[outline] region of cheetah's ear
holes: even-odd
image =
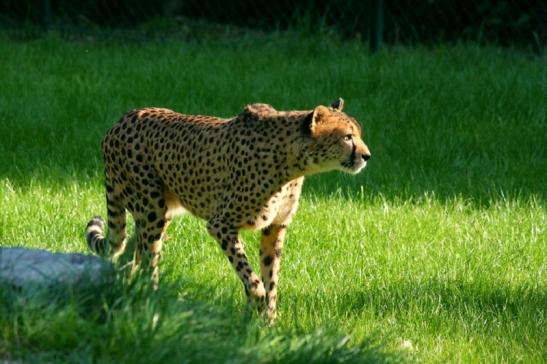
[[[330,112],[328,108],[322,105],[319,105],[311,112],[307,115],[301,125],[302,133],[305,136],[310,138],[318,124],[322,123],[323,121],[327,119],[330,114]]]
[[[321,123],[322,122],[327,119],[327,117],[331,114],[330,110],[326,107],[322,105],[318,105],[313,111],[313,122],[314,126]]]
[[[343,110],[344,105],[344,101],[340,96],[338,99],[331,104],[331,106],[334,110],[341,111]]]

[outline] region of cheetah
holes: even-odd
[[[107,133],[102,142],[105,171],[105,181],[108,218],[108,234],[100,216],[95,217],[87,224],[85,236],[88,246],[94,253],[115,258],[125,251],[126,243],[126,211],[130,212],[135,222],[136,245],[133,254],[133,266],[143,266],[150,271],[153,282],[158,283],[158,266],[164,233],[174,216],[186,212],[205,220],[208,233],[217,241],[242,283],[249,301],[254,302],[272,322],[276,317],[277,288],[281,254],[286,231],[296,211],[305,176],[333,170],[356,174],[366,166],[371,154],[363,140],[361,126],[354,118],[343,112],[344,101],[340,98],[328,107],[321,105],[306,111],[278,111],[268,104],[258,103],[247,105],[239,115],[226,119],[210,116],[180,114],[164,108],[143,108],[128,112]],[[260,255],[261,278],[251,266],[238,234],[241,229],[261,230]]]

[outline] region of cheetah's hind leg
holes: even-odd
[[[135,221],[135,229],[136,243],[133,262],[132,274],[136,272],[137,268],[140,266],[150,273],[155,288],[157,288],[159,283],[159,272],[158,265],[162,248],[164,235],[170,222],[170,218],[165,200],[162,194],[162,187],[160,183],[155,183],[152,181],[133,196],[135,201],[139,201],[141,209],[134,209],[130,211]]]

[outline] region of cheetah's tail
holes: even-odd
[[[108,255],[109,245],[107,240],[104,235],[104,223],[103,219],[99,216],[95,216],[92,220],[89,221],[86,227],[85,235],[88,246],[93,253],[103,256]]]

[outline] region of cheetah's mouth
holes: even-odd
[[[351,174],[355,174],[359,173],[362,169],[366,167],[367,162],[361,158],[357,158],[357,153],[356,155],[355,149],[350,156],[346,161],[341,162],[341,166],[343,167],[343,171]]]
[[[349,161],[350,160],[341,163],[341,164],[343,171],[352,174],[357,174],[363,169],[366,167],[367,162],[362,160],[353,160]]]

